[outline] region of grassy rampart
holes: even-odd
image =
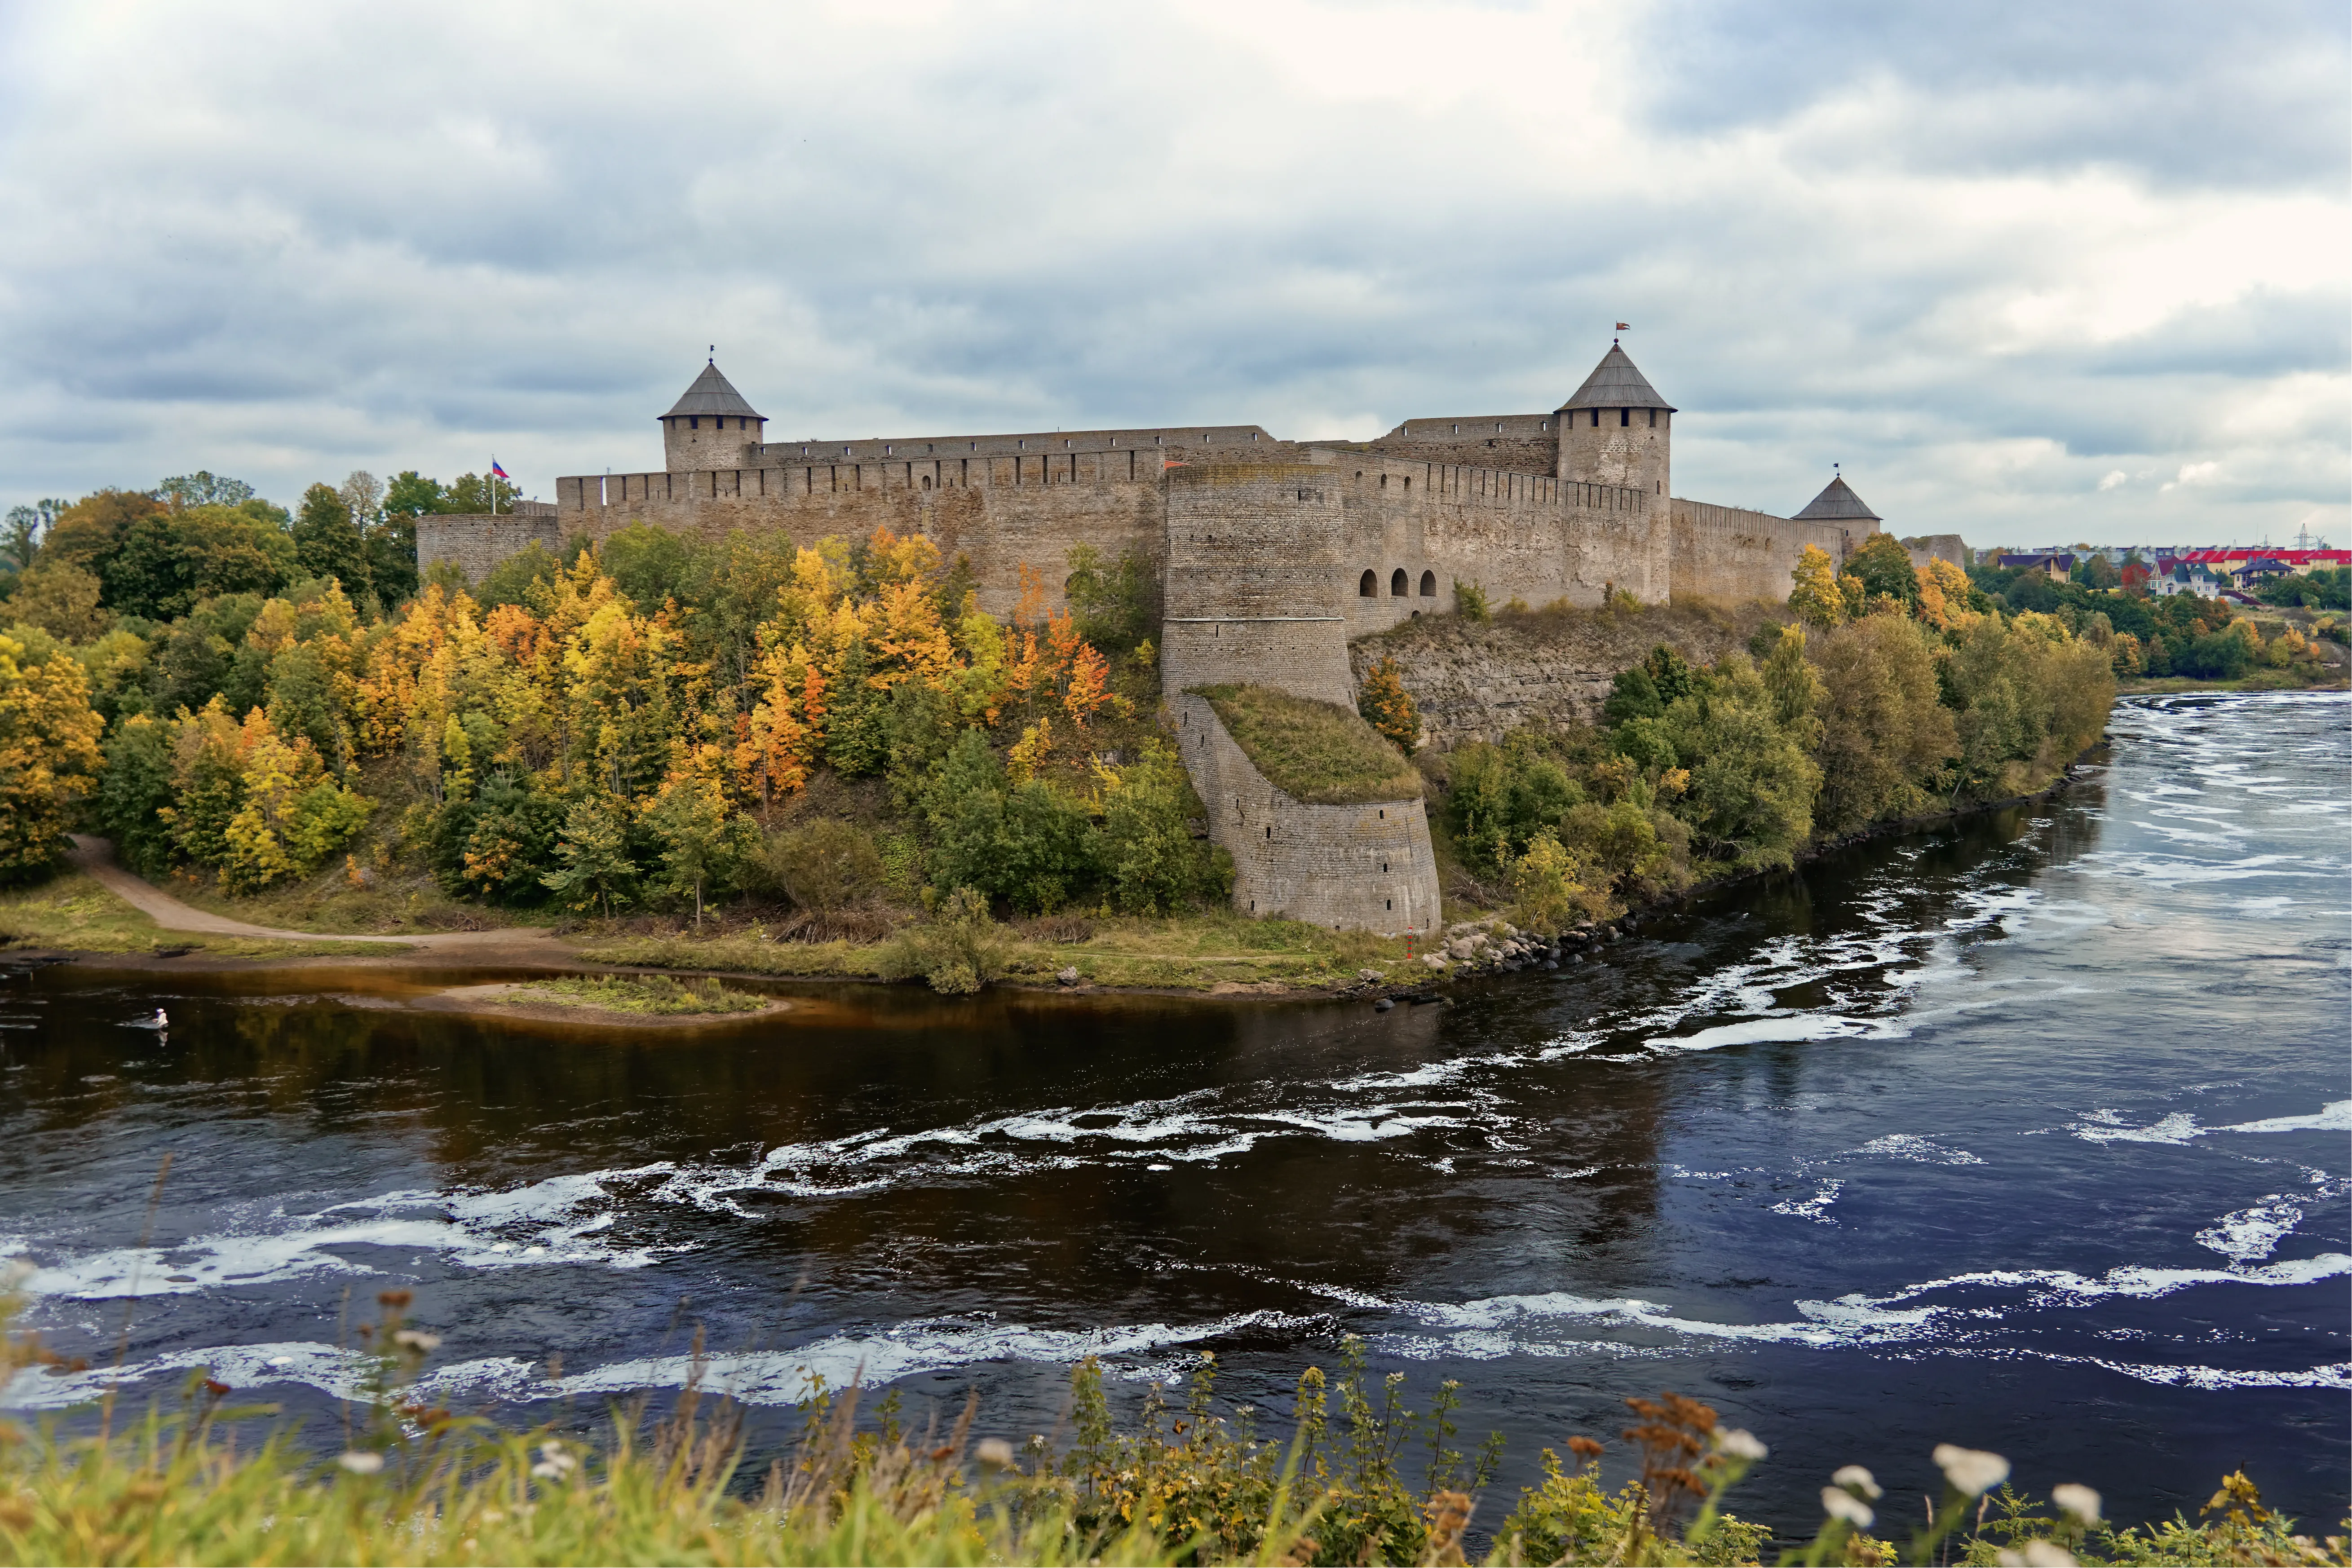
[[[1269,781],[1295,799],[1307,804],[1349,805],[1421,798],[1422,778],[1406,759],[1358,714],[1346,709],[1254,684],[1200,689],[1235,742]]]

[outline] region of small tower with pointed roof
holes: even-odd
[[[662,416],[666,468],[672,472],[691,472],[739,468],[748,466],[745,447],[762,442],[765,422],[716,367],[714,356],[668,413]]]
[[[1557,412],[1559,437],[1558,477],[1564,481],[1598,484],[1634,489],[1652,495],[1662,517],[1671,493],[1671,417],[1675,408],[1664,402],[1614,339],[1611,348],[1577,392]]]
[[[1832,480],[1804,508],[1796,513],[1793,521],[1831,522],[1845,527],[1850,534],[1865,535],[1878,531],[1877,525],[1883,521],[1843,479],[1841,472],[1833,471]]]

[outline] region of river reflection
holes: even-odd
[[[1463,1382],[1465,1431],[1506,1430],[1516,1485],[1572,1430],[1614,1436],[1624,1394],[1681,1388],[1774,1444],[1742,1510],[1799,1528],[1829,1468],[1860,1458],[1893,1485],[1927,1486],[1937,1440],[2001,1449],[2031,1486],[2086,1479],[2126,1516],[2194,1506],[2241,1462],[2291,1511],[2330,1518],[2346,1496],[2347,1007],[2345,703],[2305,698],[2152,702],[2118,710],[2112,768],[2056,801],[1861,847],[1654,923],[1594,963],[1468,989],[1453,1005],[1265,1004],[793,986],[791,1014],[646,1039],[387,1008],[408,981],[351,968],[172,980],[48,968],[0,982],[0,1239],[37,1264],[31,1319],[64,1349],[109,1352],[134,1294],[129,1367],[158,1390],[193,1365],[316,1413],[348,1385],[344,1302],[397,1284],[444,1339],[439,1394],[510,1409],[678,1380],[694,1323],[779,1442],[812,1375],[898,1382],[917,1400],[980,1387],[992,1430],[1051,1431],[1068,1360],[1101,1352],[1131,1396],[1216,1352],[1229,1395],[1278,1412],[1298,1371],[1364,1335],[1375,1367]],[[89,1379],[22,1380],[10,1401],[55,1407],[90,1393]],[[143,1250],[149,1186],[164,1152],[175,1158]],[[169,1038],[125,1026],[164,1005]]]

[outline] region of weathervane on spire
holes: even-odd
[[[1630,324],[1622,321],[1617,321],[1615,325],[1615,331],[1620,333],[1630,330]],[[1617,341],[1612,339],[1612,345]]]
[[[715,343],[709,345],[709,362],[715,364]]]

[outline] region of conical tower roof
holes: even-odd
[[[1884,521],[1845,483],[1842,477],[1835,477],[1819,495],[1794,516],[1797,521]]]
[[[1614,340],[1612,345],[1574,395],[1560,406],[1560,410],[1605,407],[1645,407],[1675,412],[1673,405],[1666,404]]]
[[[709,363],[664,417],[706,415],[762,418],[716,367],[715,362]]]

